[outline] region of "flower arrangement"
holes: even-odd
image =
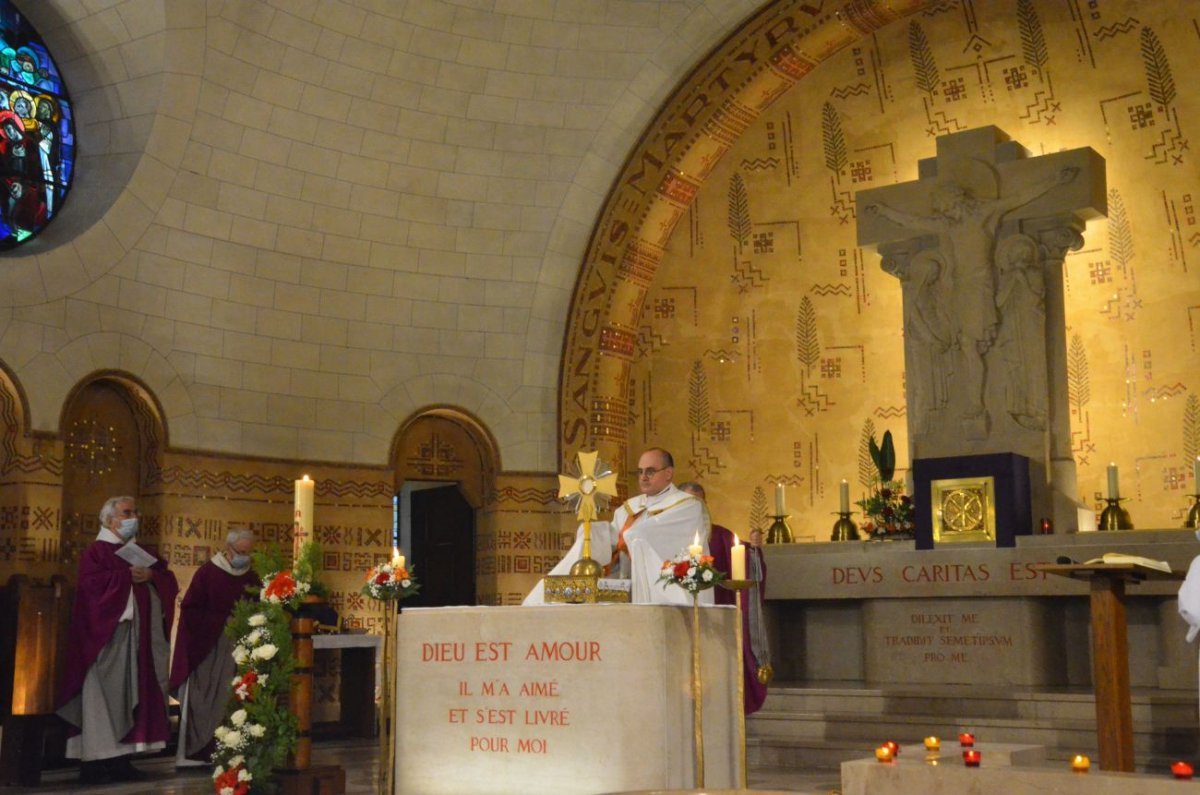
[[[401,600],[413,595],[419,590],[420,586],[412,572],[404,566],[401,559],[393,558],[393,560],[379,564],[368,570],[362,593],[371,598],[383,601]]]
[[[312,568],[305,570],[298,565],[291,570],[286,569],[279,550],[254,554],[255,570],[270,572],[263,577],[257,601],[238,601],[224,633],[233,644],[232,654],[237,674],[231,683],[232,695],[223,721],[214,732],[213,783],[215,795],[247,795],[269,791],[272,774],[285,760],[298,738],[297,719],[287,708],[285,702],[294,665],[289,613],[312,588]],[[302,556],[311,561],[314,551],[302,549]]]
[[[659,579],[664,588],[671,584],[681,587],[694,595],[714,587],[724,576],[714,565],[714,557],[694,551],[699,547],[695,547],[663,562]]]
[[[890,430],[884,432],[882,444],[877,444],[873,434],[869,439],[869,452],[878,473],[873,483],[874,489],[866,498],[855,503],[862,509],[864,519],[860,529],[870,537],[879,539],[912,535],[915,529],[915,508],[911,498],[905,494],[903,483],[893,480],[895,468],[895,452]]]

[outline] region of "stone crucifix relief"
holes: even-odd
[[[1050,470],[1060,470],[1063,490],[1075,488],[1066,392],[1065,339],[1061,268],[1067,250],[1081,245],[1085,221],[1106,214],[1104,160],[1088,147],[1033,157],[993,126],[938,137],[936,158],[919,161],[917,181],[862,191],[858,195],[858,245],[878,248],[884,270],[900,278],[904,308],[905,356],[910,445],[913,459],[1005,452],[1020,453]]]

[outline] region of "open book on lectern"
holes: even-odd
[[[1110,564],[1118,565],[1123,564],[1134,564],[1168,573],[1172,571],[1169,562],[1156,560],[1140,556],[1114,552],[1104,553],[1101,557],[1085,561],[1085,565]]]

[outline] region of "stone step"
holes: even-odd
[[[980,742],[1036,743],[1045,746],[1047,759],[1056,764],[1078,753],[1096,754],[1094,702],[1090,693],[1078,691],[1015,691],[1005,694],[967,687],[939,688],[935,697],[928,688],[874,688],[859,686],[811,686],[786,683],[773,686],[764,709],[747,720],[748,756],[754,764],[788,767],[832,766],[846,760],[869,756],[877,745],[887,739],[918,747],[923,737],[934,733],[953,746],[960,730],[972,729]],[[1135,754],[1140,769],[1162,772],[1172,760],[1200,758],[1200,742],[1195,695],[1184,691],[1153,691],[1136,692],[1132,700]]]

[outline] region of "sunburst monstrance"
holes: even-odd
[[[588,576],[601,577],[602,566],[591,557],[591,521],[598,518],[597,500],[617,495],[617,475],[609,470],[605,464],[599,460],[597,451],[585,452],[581,451],[577,453],[578,476],[560,474],[558,498],[576,502],[576,516],[584,525],[582,557],[572,565],[571,576]]]

